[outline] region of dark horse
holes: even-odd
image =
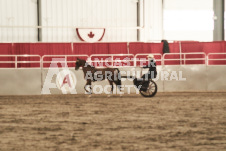
[[[77,58],[77,60],[75,64],[75,70],[78,70],[80,66],[81,68],[82,66],[83,74],[84,72],[84,77],[86,80],[87,81],[85,86],[84,87],[85,91],[91,94],[92,93],[91,82],[100,81],[107,79],[108,80],[110,85],[111,85],[111,95],[113,92],[113,83],[115,83],[118,87],[120,91],[121,87],[121,81],[120,72],[118,68],[95,68],[95,67],[90,65],[84,60]],[[85,88],[88,86],[90,86],[90,91],[89,91]]]

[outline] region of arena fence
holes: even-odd
[[[141,68],[137,58],[147,55],[145,54],[130,55],[126,54],[124,55],[120,54],[112,55],[101,54],[92,56],[84,55],[45,55],[42,57],[35,55],[1,55],[0,58],[1,59],[0,64],[12,64],[14,65],[6,68],[0,68],[0,79],[2,86],[0,89],[0,95],[38,95],[43,94],[42,91],[49,74],[53,75],[50,79],[52,87],[48,94],[62,94],[63,92],[56,86],[58,73],[67,67],[76,76],[77,82],[75,87],[76,93],[83,94],[85,93],[83,87],[86,82],[82,70],[74,71],[74,65],[76,58],[87,59],[91,64],[94,58],[109,57],[113,58],[119,57],[119,61],[123,62],[125,57],[131,57],[132,61],[131,66],[114,66],[115,61],[111,66],[119,68],[121,72],[124,71],[129,71],[131,74],[134,70],[140,72],[139,76],[148,71]],[[207,55],[202,53],[189,56],[191,54],[182,54],[182,59],[179,57],[174,60],[179,61],[181,64],[174,65],[166,63],[168,54],[164,56],[160,54],[155,54],[157,61],[161,63],[161,64],[157,66],[158,74],[156,80],[158,87],[158,91],[161,92],[196,91],[226,91],[226,85],[224,82],[226,71],[226,65],[210,64],[210,62],[216,57],[223,59],[225,59],[225,54]],[[124,85],[133,85],[133,81],[126,79],[121,83]],[[96,82],[92,85],[100,85],[104,86],[108,84],[107,80],[100,82]],[[199,64],[188,64],[187,61],[192,61],[196,62],[199,61]],[[134,94],[137,90],[133,88],[129,91]],[[29,63],[38,65],[34,67]],[[127,92],[127,87],[123,90]],[[174,56],[179,54],[170,54]]]
[[[147,57],[148,53],[140,53],[135,55],[131,54],[94,54],[89,56],[85,54],[71,55],[45,55],[41,57],[40,55],[0,55],[0,67],[3,68],[49,68],[51,63],[60,62],[54,60],[55,58],[62,59],[64,64],[65,65],[61,67],[74,67],[75,60],[78,58],[85,60],[89,63],[95,66],[100,67],[104,67],[108,66],[113,67],[127,66],[132,67],[141,66],[141,62],[145,65],[148,61]],[[156,61],[157,65],[219,65],[223,65],[226,61],[226,53],[211,53],[207,55],[202,52],[200,53],[167,53],[163,55],[158,53],[153,53]]]
[[[124,66],[134,66],[134,55],[132,54],[92,54],[94,55],[90,55],[89,60],[89,61],[93,66],[98,67],[104,67],[109,66],[113,67]]]
[[[43,68],[47,67],[48,68],[52,68],[57,66],[51,66],[51,62],[53,64],[61,62],[62,63],[61,67],[74,67],[75,63],[75,60],[77,60],[77,58],[84,59],[84,60],[88,60],[89,56],[84,54],[85,55],[80,54],[82,55],[46,55],[42,56],[42,58],[41,63]]]
[[[148,54],[148,53],[164,55],[163,50],[166,46],[159,42],[109,42],[87,43],[81,42],[77,43],[73,42],[69,43],[65,43],[61,42],[62,43],[0,43],[0,55],[19,55],[23,54],[36,55],[44,56],[42,55],[76,55],[85,54],[90,56],[96,54],[131,54],[135,55],[140,54]],[[221,53],[226,53],[226,41],[212,42],[185,42],[179,41],[181,42],[173,42],[168,44],[169,48],[170,54],[176,53],[180,54],[174,57],[181,58],[185,57],[181,54],[183,53],[205,53],[206,55],[211,54]],[[200,55],[200,57],[192,55],[197,58],[204,58]],[[210,57],[210,59],[215,59],[211,57],[218,57],[215,55]],[[186,57],[193,58],[189,56],[191,55],[186,55]],[[171,59],[167,55],[166,58]],[[174,62],[168,60],[168,62]],[[187,62],[189,63],[190,61],[185,61]],[[158,59],[160,58],[155,58]]]
[[[202,52],[203,53],[167,53],[163,55],[163,57],[162,61],[164,65],[176,65],[180,64],[181,65],[198,64],[206,64],[206,54]]]
[[[207,59],[207,65],[225,65],[226,63],[226,53],[209,53],[207,56],[206,61]]]
[[[141,64],[141,62],[147,64],[148,61],[147,56],[148,55],[150,54],[147,53],[139,53],[135,55],[134,60],[134,65],[136,66],[140,66]],[[158,53],[152,53],[152,56],[153,54],[156,61],[157,66],[158,65],[162,65],[162,55]]]
[[[0,65],[1,69],[2,67],[9,68],[7,67],[18,68],[31,68],[29,67],[36,68],[41,68],[41,64],[42,60],[41,61],[41,56],[37,55],[0,55]]]

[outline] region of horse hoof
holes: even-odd
[[[109,98],[112,96],[110,94],[106,96]]]
[[[91,95],[88,95],[88,98],[91,98]]]

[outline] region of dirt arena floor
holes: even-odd
[[[211,150],[215,151],[226,150],[226,93],[158,93],[154,98],[145,98],[138,95],[126,95],[121,98],[117,95],[109,98],[105,95],[96,95],[89,98],[84,95],[57,95],[35,96],[0,96],[0,150],[18,150],[22,151],[26,150],[30,151],[34,150],[41,151],[49,150],[58,151],[65,151],[80,150],[84,151],[107,150],[113,150],[117,151],[124,150],[133,151],[156,150],[170,151],[179,150]]]

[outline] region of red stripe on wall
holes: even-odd
[[[134,54],[143,53],[158,53],[163,54],[163,43],[145,43],[139,42],[135,42],[133,43],[129,43],[129,49],[130,53],[136,55]]]

